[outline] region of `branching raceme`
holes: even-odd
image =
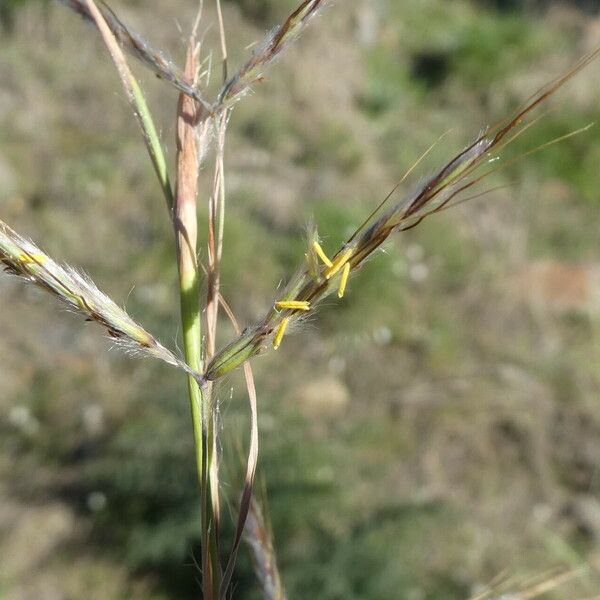
[[[217,380],[269,347],[278,348],[290,326],[301,321],[325,297],[336,290],[339,298],[344,296],[350,275],[359,269],[370,256],[395,232],[413,228],[428,216],[452,205],[483,194],[473,193],[475,187],[493,173],[505,167],[502,163],[490,166],[498,160],[500,151],[532,124],[531,113],[554,94],[569,80],[600,55],[600,47],[584,57],[562,76],[541,89],[510,118],[487,131],[449,161],[433,175],[425,180],[415,191],[387,209],[385,205],[399,186],[395,187],[385,200],[353,234],[330,260],[321,247],[317,229],[311,228],[304,262],[262,321],[246,329],[244,333],[218,353],[208,365],[204,374],[206,381]],[[553,140],[534,151],[561,140]],[[587,128],[568,134],[573,136]]]
[[[73,311],[80,314],[88,321],[95,321],[104,327],[117,345],[128,353],[155,358],[183,370],[197,380],[201,380],[201,375],[191,369],[179,358],[159,342],[96,286],[91,279],[71,267],[60,265],[41,250],[32,242],[19,235],[0,220],[0,262],[4,264],[6,273],[17,275],[49,292]]]
[[[167,349],[135,322],[107,296],[101,292],[89,278],[83,276],[71,267],[59,265],[32,243],[12,230],[8,225],[0,221],[0,260],[5,263],[7,272],[17,274],[47,290],[88,319],[99,322],[107,328],[109,335],[128,351],[160,359],[185,371],[201,384],[207,381],[206,377],[189,368],[183,360]],[[225,83],[215,102],[208,103],[192,81],[161,51],[157,50],[142,37],[123,23],[106,3],[99,3],[99,11],[114,37],[122,48],[161,78],[200,104],[203,109],[202,122],[215,117],[246,93],[254,83],[260,80],[265,68],[290,44],[296,40],[309,22],[325,4],[327,0],[306,0],[282,25],[269,35],[260,47],[229,81]],[[87,2],[83,0],[57,0],[81,16],[92,25],[96,25],[96,21]],[[173,196],[170,189],[166,195]]]
[[[297,40],[311,20],[312,20],[330,0],[305,0],[288,18],[283,24],[270,33],[250,58],[224,85],[215,102],[209,104],[191,80],[161,51],[155,49],[141,36],[123,23],[106,3],[100,3],[99,10],[115,38],[126,51],[161,78],[198,102],[213,115],[232,105],[250,90],[251,86],[262,79],[265,69],[288,47]],[[57,0],[77,13],[85,20],[95,25],[95,21],[85,0]]]

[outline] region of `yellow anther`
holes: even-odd
[[[275,303],[275,307],[279,310],[291,310],[310,311],[310,303],[307,301],[297,301],[279,301]]]
[[[328,268],[325,274],[326,279],[329,279],[339,272],[351,258],[353,253],[353,248],[347,248],[334,260],[332,266]]]
[[[351,265],[347,261],[343,268],[340,282],[338,290],[338,296],[340,299],[344,296],[350,272]]]
[[[328,258],[319,242],[315,240],[313,243],[313,248],[316,253],[325,265],[330,269],[333,265],[332,261]]]
[[[290,317],[285,317],[281,322],[277,329],[275,336],[273,340],[273,348],[277,350],[280,346],[284,336],[290,320]]]
[[[31,263],[38,263],[43,264],[46,259],[45,255],[41,254],[31,254],[23,253],[19,255],[19,261],[26,264]]]

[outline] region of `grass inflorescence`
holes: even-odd
[[[155,358],[183,370],[199,381],[201,375],[191,369],[179,358],[159,342],[104,293],[100,291],[91,279],[71,267],[57,263],[32,242],[18,234],[5,223],[0,220],[0,260],[5,266],[5,272],[19,276],[26,281],[34,284],[50,293],[73,311],[82,315],[86,320],[95,322],[104,327],[116,345],[129,353]]]
[[[452,205],[485,194],[475,192],[475,187],[492,174],[503,168],[504,164],[493,165],[500,157],[500,151],[536,122],[530,114],[553,95],[567,82],[600,54],[600,47],[585,56],[563,75],[539,90],[512,116],[481,134],[476,140],[453,157],[431,176],[427,178],[412,192],[386,209],[385,205],[397,190],[399,183],[379,206],[337,251],[333,257],[327,257],[321,246],[317,229],[311,228],[304,263],[287,285],[279,298],[261,322],[250,327],[237,339],[218,353],[208,365],[204,376],[209,381],[217,380],[271,345],[277,350],[290,326],[302,319],[333,291],[337,290],[339,299],[344,296],[350,275],[361,267],[370,256],[395,232],[408,230],[418,225],[427,217]],[[547,144],[531,151],[536,151],[559,140],[550,140]]]
[[[172,60],[161,51],[156,49],[141,36],[123,23],[106,3],[102,2],[98,8],[114,37],[125,50],[151,70],[160,78],[169,83],[185,94],[193,98],[201,104],[205,104],[205,101],[200,93],[178,68]],[[85,0],[57,0],[80,15],[83,19],[92,24],[97,24],[93,14]]]
[[[502,150],[536,122],[533,112],[600,54],[600,48],[589,53],[563,75],[538,91],[506,120],[486,130],[398,201],[393,199],[405,177],[332,256],[325,252],[317,226],[310,226],[301,264],[260,321],[241,332],[220,288],[225,216],[225,150],[228,121],[239,100],[263,77],[266,70],[330,2],[326,0],[304,0],[279,27],[275,28],[232,76],[228,76],[226,39],[220,1],[216,1],[224,76],[213,100],[207,100],[199,82],[200,48],[196,35],[200,14],[189,40],[185,69],[178,68],[173,61],[124,24],[106,4],[87,0],[58,0],[98,28],[114,62],[131,107],[140,126],[167,205],[175,237],[185,360],[166,348],[97,287],[87,276],[59,263],[0,221],[0,259],[7,271],[41,287],[88,320],[101,324],[116,343],[127,351],[158,359],[187,373],[200,499],[202,592],[205,600],[227,598],[240,542],[244,537],[250,545],[258,577],[266,598],[285,598],[268,525],[252,494],[258,454],[257,398],[249,359],[270,348],[278,349],[289,332],[299,325],[333,292],[342,300],[348,292],[352,277],[394,233],[414,228],[427,217],[450,206],[486,194],[476,187],[511,161],[499,162]],[[251,418],[248,458],[232,547],[224,569],[221,563],[221,509],[219,467],[219,415],[214,383],[241,365],[245,371]],[[180,92],[177,114],[177,178],[172,186],[163,145],[140,87],[128,66],[124,51]],[[200,163],[213,139],[215,160],[211,194],[207,203],[208,233],[205,301],[200,300],[202,266],[198,259],[198,207]],[[221,306],[236,329],[237,338],[220,351],[215,350]]]

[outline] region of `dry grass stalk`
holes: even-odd
[[[470,600],[534,600],[543,596],[555,590],[570,581],[582,575],[582,569],[568,569],[557,567],[545,573],[536,576],[527,581],[515,582],[514,578],[505,578],[503,575],[497,578],[482,592],[470,598]]]
[[[212,123],[216,131],[217,142],[213,182],[213,190],[208,202],[208,255],[206,317],[206,337],[204,347],[204,357],[208,360],[214,355],[218,321],[220,289],[220,269],[223,241],[225,212],[224,161],[225,137],[228,115],[225,109]],[[207,428],[206,443],[207,484],[204,489],[209,498],[214,522],[212,530],[214,540],[212,556],[216,563],[213,567],[213,571],[218,568],[219,577],[215,579],[215,590],[221,598],[227,595],[230,575],[222,575],[218,549],[220,526],[219,454],[217,441],[218,435],[218,414],[212,386],[207,384],[204,391],[206,398],[204,420]],[[226,72],[227,57],[226,41],[220,3],[217,1],[223,67]],[[232,554],[232,559],[235,563],[235,549]]]
[[[236,562],[239,549],[247,524],[247,520],[250,516],[252,499],[258,459],[259,436],[258,431],[258,404],[253,372],[249,362],[245,362],[243,366],[250,409],[250,441],[246,465],[246,471],[243,490],[241,496],[236,529],[234,541],[228,562],[225,569],[221,586],[221,597],[226,598]],[[242,334],[240,327],[231,309],[220,293],[219,301],[238,335]]]
[[[202,365],[202,342],[201,329],[199,267],[197,256],[197,205],[200,156],[204,150],[199,146],[206,141],[206,136],[198,132],[199,126],[206,130],[205,109],[186,94],[181,93],[177,113],[177,182],[173,218],[177,250],[183,335],[186,360],[191,365]],[[218,557],[219,506],[213,503],[213,486],[218,484],[209,477],[214,445],[211,436],[212,426],[208,425],[209,413],[209,394],[203,393],[190,379],[188,389],[196,448],[196,460],[200,487],[202,566],[202,589],[204,598],[215,598],[219,587],[221,574]],[[198,69],[198,49],[194,31],[188,43],[185,74],[191,81],[195,81]]]

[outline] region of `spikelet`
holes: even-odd
[[[304,0],[301,4],[287,19],[283,24],[270,33],[250,58],[224,86],[219,95],[218,105],[229,107],[249,90],[254,83],[260,81],[266,68],[291,44],[297,40],[308,24],[319,12],[327,4],[327,0]]]
[[[101,2],[98,8],[113,34],[123,49],[152,71],[159,78],[166,81],[180,91],[197,101],[212,112],[212,108],[193,85],[173,62],[161,51],[155,49],[141,36],[123,23],[106,3]],[[86,21],[95,26],[95,22],[85,2],[81,0],[57,0],[78,14]]]
[[[407,230],[417,225],[428,216],[449,206],[469,198],[468,193],[489,175],[503,168],[502,163],[482,171],[482,167],[498,159],[501,150],[532,124],[530,114],[580,71],[600,55],[600,46],[585,56],[563,75],[538,91],[512,116],[479,136],[475,141],[452,158],[412,192],[385,210],[384,205],[396,190],[398,185],[354,233],[330,260],[320,246],[316,229],[311,227],[305,263],[290,281],[281,298],[262,320],[247,333],[218,353],[207,367],[206,379],[217,378],[240,365],[250,357],[261,352],[269,340],[278,348],[289,325],[303,314],[313,310],[319,302],[336,288],[339,298],[344,296],[351,272],[357,270],[394,232]],[[304,3],[304,9],[316,8],[317,3]],[[540,148],[561,140],[552,140]],[[238,351],[242,344],[244,352]],[[569,134],[573,135],[588,128]]]
[[[64,266],[57,263],[30,241],[21,236],[0,220],[0,262],[4,264],[6,273],[17,275],[49,292],[72,310],[82,315],[89,321],[94,321],[105,327],[110,337],[126,352],[155,358],[183,370],[194,377],[199,384],[203,383],[202,376],[187,367],[181,360],[161,344],[106,295],[100,291],[90,279],[69,266]]]
[[[263,593],[264,600],[287,600],[277,565],[276,554],[274,549],[270,524],[264,514],[258,502],[254,496],[251,501],[244,533],[244,537],[251,551],[253,566]]]
[[[219,93],[215,103],[208,102],[199,91],[165,53],[152,47],[144,38],[124,24],[106,3],[102,2],[98,8],[121,47],[162,79],[201,104],[209,115],[214,115],[230,107],[250,89],[253,84],[262,79],[265,69],[288,47],[298,39],[308,24],[330,0],[303,0],[299,7],[291,14],[283,24],[272,31],[248,60],[225,84]],[[87,22],[96,24],[84,0],[57,0],[78,14]]]

